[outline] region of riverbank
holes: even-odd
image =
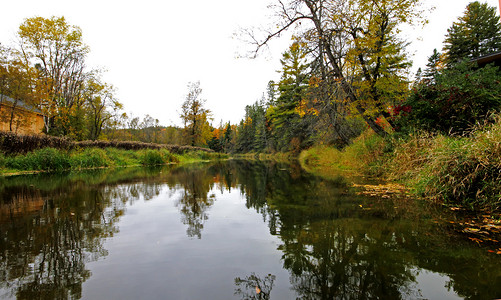
[[[187,163],[191,162],[227,158],[227,155],[219,153],[195,150],[178,153],[173,153],[166,149],[151,149],[127,150],[110,147],[101,148],[93,147],[77,147],[69,150],[63,149],[47,148],[43,148],[23,154],[11,155],[7,155],[0,153],[0,176],[4,176],[26,174],[37,172],[44,172],[70,170],[79,170],[96,168],[161,165],[175,163]]]
[[[317,146],[302,152],[299,157],[302,167],[309,172],[325,178],[335,178],[340,173],[379,179],[383,184],[371,186],[355,186],[365,195],[383,198],[412,196],[434,205],[439,205],[455,213],[455,218],[447,221],[452,229],[463,234],[472,241],[480,245],[491,245],[490,252],[501,254],[501,134],[501,119],[499,116],[494,123],[478,128],[471,136],[455,137],[420,133],[402,136],[396,134],[384,139],[368,131],[363,134],[350,145],[341,151],[332,147]]]
[[[493,123],[478,128],[470,136],[454,137],[421,133],[417,133],[405,135],[394,134],[387,138],[382,138],[368,131],[356,139],[352,144],[341,151],[331,147],[323,146],[318,146],[302,152],[299,159],[303,167],[308,171],[325,177],[340,170],[350,173],[354,173],[402,184],[407,187],[417,196],[423,197],[428,201],[469,210],[499,212],[501,204],[501,117],[498,116]]]

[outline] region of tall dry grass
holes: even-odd
[[[501,115],[496,115],[484,124],[478,126],[467,136],[449,136],[420,132],[404,135],[395,134],[386,139],[366,131],[349,146],[342,150],[324,146],[316,146],[300,154],[300,161],[306,170],[322,175],[334,174],[340,170],[350,170],[355,172],[400,182],[411,188],[417,194],[428,200],[449,205],[458,205],[471,209],[482,209],[499,210],[501,206]]]
[[[479,126],[468,136],[454,137],[424,133],[411,135],[407,140],[401,142],[397,145],[389,162],[389,179],[404,181],[419,194],[430,200],[453,205],[460,205],[472,209],[487,208],[497,210],[501,207],[501,116],[494,116],[493,122]]]

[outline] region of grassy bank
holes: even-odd
[[[226,158],[227,156],[222,154],[204,151],[186,151],[179,154],[173,153],[166,149],[152,149],[130,150],[108,147],[104,148],[88,147],[74,147],[71,149],[58,149],[47,147],[23,154],[4,154],[0,153],[0,174],[4,175],[30,171],[50,171],[77,170],[93,168],[110,167],[118,167],[142,165],[161,165],[171,163],[183,163],[197,161]]]
[[[318,146],[303,152],[300,156],[300,162],[306,170],[327,177],[342,170],[346,172],[373,176],[392,181],[401,183],[408,187],[417,195],[434,202],[476,210],[481,209],[487,209],[491,211],[498,211],[501,207],[501,117],[497,116],[494,123],[479,128],[468,137],[453,137],[420,133],[400,136],[396,134],[384,139],[369,132],[365,133],[355,140],[353,144],[341,151],[330,147]]]

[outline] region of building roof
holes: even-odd
[[[494,53],[477,58],[472,60],[472,61],[477,63],[478,65],[483,67],[484,66],[490,63],[495,63],[496,66],[501,66],[501,52],[498,52]]]
[[[10,97],[0,94],[0,103],[6,102],[12,105],[14,105],[15,103],[16,106],[35,113],[42,114],[42,112],[38,109],[26,103],[21,100],[16,100]]]

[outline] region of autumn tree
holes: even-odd
[[[318,62],[325,65],[325,74],[329,74],[344,93],[345,99],[376,133],[382,136],[388,134],[375,119],[382,116],[390,120],[390,115],[387,109],[389,104],[403,100],[407,86],[404,72],[409,65],[404,41],[398,37],[399,25],[412,23],[420,17],[419,0],[384,0],[380,1],[366,0],[294,0],[284,1],[278,0],[274,10],[280,17],[277,23],[261,38],[252,33],[250,35],[256,46],[256,53],[271,40],[291,28],[298,28],[296,36],[310,46],[310,53],[315,54]]]
[[[499,16],[497,16],[495,7],[491,7],[486,3],[482,3],[476,1],[468,4],[463,16],[459,18],[457,22],[454,22],[448,31],[445,41],[444,51],[447,56],[447,61],[449,64],[457,62],[462,59],[471,59],[475,58],[496,52],[501,51],[501,24]]]
[[[139,128],[140,128],[142,132],[141,137],[142,135],[142,141],[151,143],[152,142],[156,143],[158,142],[159,134],[159,120],[154,118],[148,114],[146,115],[145,115],[141,123],[139,124]]]
[[[39,106],[44,114],[46,130],[48,133],[67,134],[68,116],[72,114],[76,104],[82,100],[81,94],[87,73],[85,69],[85,59],[90,49],[82,42],[82,33],[80,27],[68,25],[64,17],[52,17],[48,19],[40,17],[27,18],[20,26],[18,33],[20,44],[20,50],[25,64],[29,66],[36,66],[39,72],[38,86],[45,90],[47,97],[39,100]]]
[[[10,97],[14,101],[4,107],[0,116],[1,121],[9,124],[9,130],[12,131],[20,125],[29,125],[29,118],[23,118],[22,114],[16,114],[16,111],[22,102],[25,108],[34,106],[34,98],[33,81],[36,71],[34,68],[27,67],[20,61],[16,50],[0,45],[0,95]]]
[[[188,83],[188,93],[185,100],[182,105],[180,116],[183,122],[186,141],[190,146],[202,146],[207,144],[207,142],[210,138],[210,128],[209,121],[211,117],[211,111],[205,107],[206,100],[201,98],[202,90],[200,86],[200,82]]]
[[[99,138],[103,129],[107,123],[112,121],[113,118],[122,107],[122,104],[114,97],[114,90],[111,85],[101,82],[99,77],[95,76],[90,78],[85,82],[85,86],[82,97],[83,97],[87,117],[88,139],[95,140]]]
[[[336,82],[336,80],[330,76],[323,74],[322,71],[317,69],[312,74],[308,83],[308,91],[306,97],[303,101],[301,107],[302,112],[306,115],[315,115],[314,121],[311,125],[310,131],[315,132],[314,141],[317,143],[334,145],[339,148],[349,145],[355,137],[358,137],[365,127],[363,121],[355,115],[351,113],[351,109],[347,102],[342,100],[345,96],[344,92]]]
[[[224,128],[221,120],[220,125],[216,128],[212,128],[211,138],[207,143],[208,147],[213,150],[217,152],[222,152],[223,150],[223,140]]]

